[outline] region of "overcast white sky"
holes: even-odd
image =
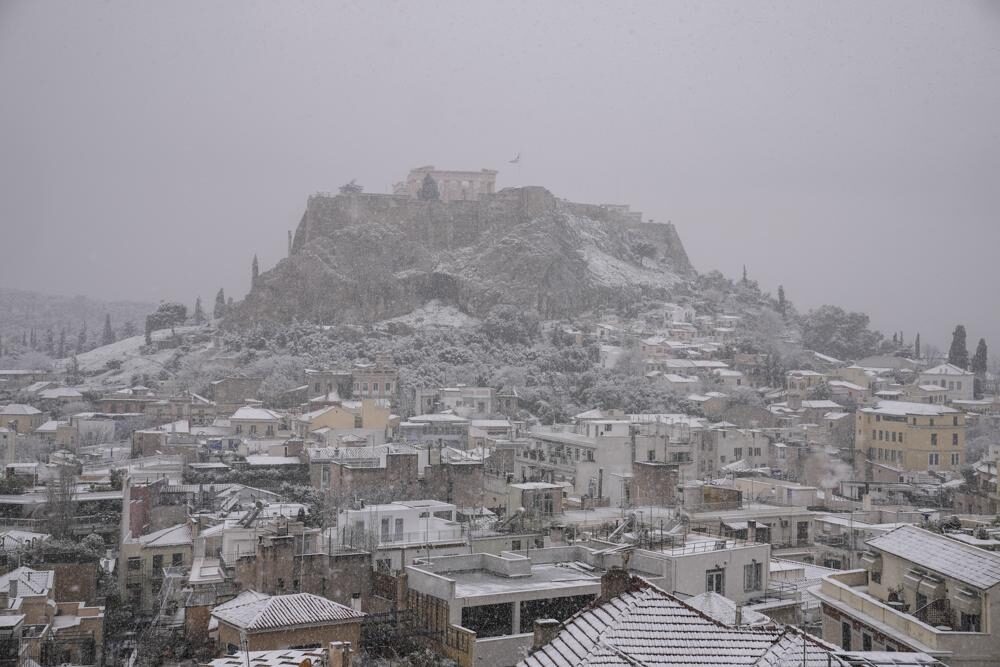
[[[1000,1],[811,2],[374,2],[58,2],[0,1],[0,286],[111,298],[209,300],[220,285],[238,299],[248,290],[250,257],[257,252],[265,269],[279,259],[312,191],[333,189],[354,177],[370,191],[384,191],[414,166],[500,169],[499,185],[538,184],[574,201],[630,203],[654,219],[674,221],[697,268],[738,276],[743,263],[766,290],[781,284],[800,307],[831,303],[870,312],[878,327],[916,332],[943,346],[956,322],[967,323],[972,340],[986,335],[1000,351],[996,266],[1000,237]],[[518,151],[524,155],[519,169],[506,163]]]

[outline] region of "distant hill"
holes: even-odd
[[[56,336],[63,327],[74,342],[83,324],[86,324],[89,337],[102,334],[106,314],[110,314],[113,327],[117,334],[127,321],[131,321],[140,333],[143,329],[145,316],[156,309],[156,304],[125,301],[107,301],[81,296],[68,297],[35,292],[0,288],[0,336],[7,338],[20,338],[22,334],[34,328],[40,341],[50,327]]]
[[[403,316],[433,301],[474,317],[483,317],[492,307],[503,304],[533,310],[545,318],[567,317],[589,309],[620,306],[646,298],[667,298],[696,276],[673,224],[639,223],[604,207],[562,201],[542,187],[509,188],[475,201],[423,201],[406,196],[366,194],[318,195],[310,198],[294,239],[291,255],[260,277],[249,295],[227,317],[228,326],[257,321],[307,321],[323,323],[365,323]]]

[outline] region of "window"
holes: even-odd
[[[375,382],[377,383],[372,383],[372,389],[373,393],[378,393],[379,389],[379,383]]]
[[[959,465],[960,461],[960,454],[956,452],[955,452],[951,454],[951,466],[955,466]]]
[[[612,425],[610,424],[605,424],[604,427],[604,432],[610,432],[612,429]]]
[[[255,424],[251,424],[249,428],[249,432],[251,435],[255,435],[257,431],[257,427]]]
[[[904,441],[904,435],[901,431],[898,436],[898,441],[899,443],[903,443]]]
[[[517,551],[521,550],[522,546],[521,545],[521,540],[512,540],[511,545],[511,550],[513,551]]]
[[[392,383],[388,382],[387,381],[384,385],[384,390],[386,394],[387,394],[391,393],[392,389]]]
[[[929,421],[929,425],[933,427],[934,425],[935,427],[935,422],[934,418],[930,418]]]
[[[897,440],[897,436],[896,432],[891,432],[891,440],[892,442],[896,442]]]
[[[137,571],[141,570],[141,557],[129,557],[128,560],[128,570],[133,571]]]
[[[744,591],[746,592],[762,590],[762,563],[753,562],[744,566]]]
[[[862,651],[872,651],[872,639],[871,635],[867,633],[862,633]]]
[[[958,426],[959,424],[959,420],[958,416],[954,416],[953,419],[953,426]]]
[[[961,630],[965,632],[981,632],[981,615],[977,614],[967,614],[963,612],[960,615],[960,620]]]
[[[849,651],[851,650],[851,623],[846,621],[841,623],[841,645],[844,650]]]
[[[934,466],[939,464],[939,453],[929,453],[929,465]]]
[[[706,571],[706,592],[714,592],[724,596],[724,569],[720,568]]]
[[[931,435],[931,445],[933,446],[937,446],[938,444],[938,434],[934,433],[932,434]]]
[[[162,574],[161,571],[163,568],[163,563],[164,559],[163,555],[154,555],[152,559],[153,575]]]
[[[646,459],[649,461],[654,461],[655,459],[655,455],[656,453],[654,449],[650,449],[647,453],[648,458]]]
[[[958,433],[954,433],[953,435],[952,433],[952,445],[956,447],[959,443],[959,435]]]
[[[738,459],[742,458],[742,448],[734,448],[734,458],[738,460]]]
[[[171,557],[171,565],[176,567],[177,566],[183,566],[183,553],[173,553]]]

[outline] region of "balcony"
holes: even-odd
[[[952,654],[974,660],[977,655],[987,664],[1000,648],[1000,641],[983,632],[968,632],[939,629],[904,611],[893,607],[868,594],[868,572],[864,570],[850,570],[825,577],[820,586],[810,589],[824,605],[888,635],[894,639],[916,650],[939,656]],[[924,613],[927,618],[935,615]]]

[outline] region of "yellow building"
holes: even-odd
[[[857,417],[856,448],[871,461],[908,471],[943,470],[957,471],[964,463],[966,431],[965,414],[957,410],[941,405],[895,401],[880,401],[874,407],[858,410]]]
[[[326,429],[338,433],[347,433],[359,429],[383,432],[383,438],[388,436],[392,416],[387,399],[364,399],[359,401],[345,401],[306,413],[296,418],[294,423],[296,434],[303,438],[320,429]]]
[[[46,421],[45,414],[32,406],[23,404],[10,404],[0,408],[0,426],[11,427],[20,434],[24,435],[32,433]]]

